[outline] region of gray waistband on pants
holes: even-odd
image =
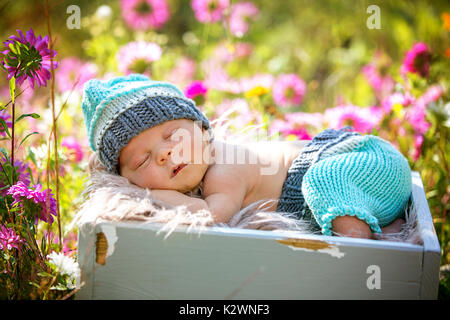
[[[347,126],[338,130],[332,129],[327,129],[321,132],[317,135],[305,146],[294,160],[288,170],[287,177],[283,185],[281,194],[276,211],[281,212],[293,213],[300,219],[308,219],[317,227],[314,217],[306,204],[301,190],[303,177],[307,171],[320,157],[321,153],[340,142],[344,141],[350,137],[361,134],[353,131],[353,127]]]

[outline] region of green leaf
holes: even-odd
[[[4,129],[4,130],[10,139],[11,139],[11,134],[9,133],[9,129],[7,125],[5,120],[1,118],[0,119],[0,124]]]
[[[39,132],[33,132],[29,134],[20,142],[20,143],[18,147],[19,149],[20,147],[25,140],[30,136],[35,134],[39,134]]]
[[[10,162],[9,157],[9,156],[6,149],[2,147],[0,147],[0,151],[4,156],[5,157],[7,162],[9,163]]]
[[[9,83],[10,93],[12,101],[12,103],[15,103],[15,78],[14,76],[10,79]]]
[[[15,122],[16,123],[20,120],[26,117],[31,117],[35,119],[40,118],[40,115],[36,113],[33,113],[29,114],[23,114],[16,119]]]

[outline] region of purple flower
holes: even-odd
[[[117,59],[119,62],[119,70],[125,74],[136,73],[146,74],[146,75],[150,76],[149,66],[151,62],[155,61],[160,59],[162,54],[162,49],[158,44],[150,42],[140,41],[135,42],[131,42],[121,47],[117,55]]]
[[[231,11],[229,20],[229,24],[230,32],[234,35],[238,37],[242,37],[248,31],[249,27],[248,22],[250,19],[254,19],[258,16],[259,12],[258,8],[251,2],[239,2],[231,6]]]
[[[406,54],[403,63],[401,71],[404,76],[407,72],[416,73],[423,77],[427,76],[429,72],[431,56],[428,46],[424,42],[419,42],[412,47]]]
[[[40,34],[37,39],[32,29],[27,31],[26,36],[23,34],[21,30],[17,30],[19,37],[14,35],[10,36],[8,40],[4,42],[7,50],[1,52],[6,56],[2,63],[8,73],[8,80],[15,76],[17,85],[21,85],[27,78],[30,85],[33,90],[35,82],[40,87],[45,86],[47,81],[51,78],[51,58],[56,57],[56,50],[51,51],[49,48],[49,39],[47,35],[43,39]],[[57,62],[53,61],[53,69],[57,68]],[[16,49],[20,47],[20,52]],[[11,47],[15,47],[14,51]]]
[[[82,92],[84,83],[93,78],[97,76],[97,67],[95,64],[81,61],[81,60],[75,57],[69,57],[65,58],[61,61],[55,78],[59,89],[62,92],[70,91],[74,86],[76,82],[75,90]]]
[[[28,171],[26,170],[30,167],[25,163],[24,163],[19,160],[15,160],[14,165],[16,172],[18,175],[17,181],[21,181],[27,186],[31,185],[30,184],[30,175]],[[2,171],[0,166],[0,188],[2,188],[10,184],[8,182],[6,177]],[[0,195],[2,196],[6,196],[7,194],[8,189],[5,188],[0,191]],[[3,164],[7,161],[4,156],[2,156],[0,162],[1,160]]]
[[[0,250],[12,250],[12,247],[13,248],[19,249],[19,244],[24,242],[24,240],[20,238],[20,236],[16,234],[14,230],[12,228],[8,228],[3,225],[0,225]]]
[[[191,0],[191,6],[195,14],[196,19],[200,22],[205,23],[213,23],[218,21],[222,19],[224,11],[229,5],[229,0]]]
[[[294,74],[283,74],[278,77],[273,86],[273,98],[275,102],[279,105],[284,107],[291,106],[296,106],[301,104],[304,95],[306,91],[306,84],[298,75]]]
[[[122,15],[126,23],[132,28],[136,30],[159,29],[166,23],[170,16],[169,8],[165,0],[122,0],[121,3]]]
[[[13,197],[14,201],[12,204],[13,205],[22,201],[30,200],[30,201],[39,207],[39,212],[35,219],[36,224],[38,219],[53,224],[53,219],[52,215],[57,216],[56,200],[54,199],[50,189],[48,189],[41,191],[42,187],[40,184],[36,185],[34,190],[28,188],[21,180],[14,185],[9,188],[7,193]],[[47,218],[47,196],[49,196],[50,203],[49,204],[48,221]]]

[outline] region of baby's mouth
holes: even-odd
[[[172,171],[172,175],[171,178],[175,177],[186,165],[187,167],[187,164],[181,164],[176,166],[175,166]]]

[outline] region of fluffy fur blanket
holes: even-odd
[[[313,234],[307,222],[296,219],[293,215],[265,210],[265,206],[275,200],[260,201],[252,204],[242,209],[226,224],[221,223],[214,225],[210,212],[206,211],[191,213],[183,206],[174,207],[160,202],[153,198],[149,189],[144,189],[130,183],[126,178],[107,173],[97,158],[96,154],[92,153],[89,163],[90,179],[82,195],[83,201],[73,222],[80,226],[87,223],[94,224],[103,221],[139,221],[143,223],[158,223],[162,224],[161,232],[166,232],[166,238],[179,225],[189,226],[188,231],[194,230],[201,232],[204,228],[212,226],[278,231],[294,231],[305,234]],[[421,241],[416,223],[416,212],[414,204],[410,203],[405,212],[406,223],[400,232],[395,234],[384,234],[379,236],[379,240],[401,241],[419,244]],[[199,190],[193,190],[190,196],[199,196]]]

